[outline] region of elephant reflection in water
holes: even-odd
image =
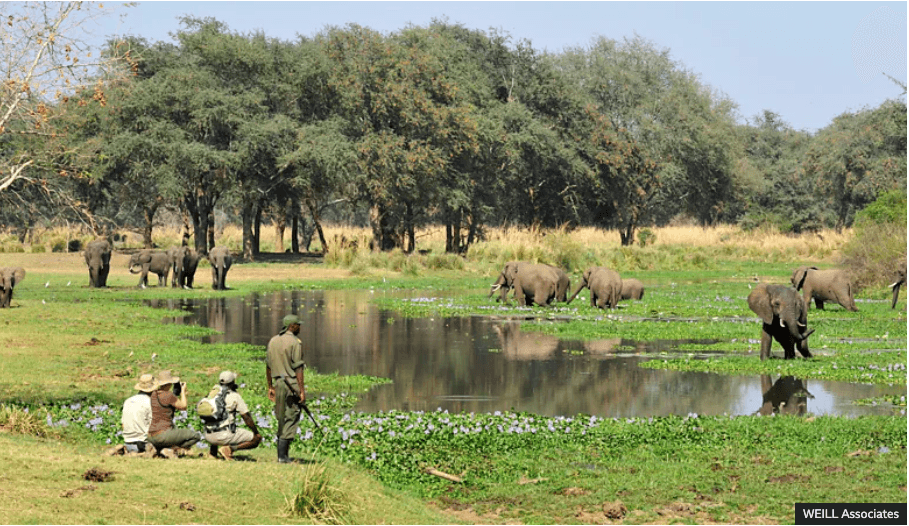
[[[520,322],[506,322],[493,327],[498,337],[503,357],[513,360],[544,360],[553,357],[559,345],[558,338],[533,332],[521,332],[520,327]]]
[[[622,338],[612,338],[612,339],[585,341],[583,344],[585,354],[592,355],[613,355],[616,353],[616,349],[622,344]]]
[[[808,390],[804,382],[791,376],[782,376],[776,382],[772,382],[770,375],[761,375],[761,384],[763,395],[763,402],[757,413],[763,415],[779,414],[804,415],[807,411],[807,400],[814,397]]]

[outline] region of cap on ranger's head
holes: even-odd
[[[286,328],[293,324],[300,324],[299,318],[296,315],[290,314],[283,317],[283,327]]]
[[[219,385],[227,385],[231,384],[235,382],[238,375],[231,371],[222,371],[219,376]]]

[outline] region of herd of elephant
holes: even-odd
[[[129,271],[134,274],[141,274],[138,287],[147,288],[149,273],[157,274],[159,279],[158,286],[166,286],[168,277],[171,276],[171,286],[192,289],[195,271],[202,256],[193,249],[182,246],[165,250],[143,249],[132,255],[129,262]],[[111,243],[105,239],[98,239],[88,243],[83,255],[89,271],[89,286],[97,288],[106,287],[109,273],[112,250]],[[207,256],[212,268],[212,289],[219,290],[226,290],[226,275],[232,264],[232,259],[229,249],[224,246],[215,246]],[[24,279],[26,273],[23,267],[5,267],[0,270],[0,308],[9,308],[14,287]]]
[[[805,358],[811,357],[807,338],[815,331],[807,328],[807,313],[812,299],[818,309],[823,310],[825,302],[836,303],[851,311],[857,311],[851,283],[846,273],[839,270],[820,270],[815,267],[804,266],[794,270],[790,280],[792,285],[760,284],[751,291],[747,300],[749,308],[762,319],[760,358],[764,360],[770,357],[771,344],[774,339],[784,348],[784,359],[795,359],[795,349]],[[590,290],[590,307],[615,309],[620,300],[643,299],[644,285],[637,279],[622,279],[617,271],[604,267],[591,267],[584,271],[580,282],[569,298],[570,279],[562,269],[550,265],[519,261],[507,262],[492,287],[488,298],[498,291],[497,301],[506,301],[508,292],[512,290],[519,306],[539,305],[547,306],[557,302],[571,303],[584,287]],[[893,289],[891,309],[895,308],[900,288],[906,282],[906,271],[904,265],[897,273],[897,280],[889,287]]]
[[[131,274],[140,274],[138,287],[146,288],[148,284],[148,273],[157,274],[159,286],[166,286],[168,277],[171,276],[171,286],[192,289],[196,270],[202,255],[187,246],[177,246],[165,250],[143,249],[131,255],[128,266]],[[89,270],[90,286],[98,288],[107,286],[107,278],[109,273],[112,250],[110,242],[104,238],[87,243],[84,253],[84,258]],[[228,248],[220,245],[211,249],[207,257],[212,267],[212,289],[219,290],[226,290],[226,275],[232,264],[232,258]]]

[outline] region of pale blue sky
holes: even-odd
[[[123,10],[123,19],[112,18],[101,30],[102,36],[139,35],[151,41],[167,40],[179,27],[178,17],[187,14],[218,19],[235,32],[263,31],[267,36],[290,40],[298,35],[312,36],[327,26],[356,23],[387,34],[410,24],[422,26],[442,16],[473,29],[497,28],[517,39],[529,39],[535,48],[556,52],[571,46],[585,46],[598,35],[618,40],[638,34],[662,48],[669,48],[674,59],[701,76],[701,81],[726,94],[738,104],[742,123],[767,108],[777,113],[794,128],[814,131],[829,124],[834,117],[846,111],[876,106],[885,100],[900,95],[902,90],[883,75],[882,71],[906,83],[907,2],[497,2],[407,2],[301,2],[154,1]]]

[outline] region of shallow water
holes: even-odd
[[[855,399],[906,393],[904,386],[880,386],[763,375],[749,376],[642,369],[636,365],[657,352],[673,352],[680,341],[637,342],[619,339],[582,342],[519,330],[520,321],[477,316],[453,318],[408,318],[370,303],[378,292],[360,291],[301,291],[252,294],[242,298],[216,298],[205,300],[164,300],[148,302],[154,306],[185,309],[193,314],[171,322],[207,326],[222,332],[205,340],[213,342],[245,342],[264,347],[280,329],[283,316],[296,313],[302,320],[301,338],[308,366],[324,373],[361,374],[389,378],[393,383],[374,388],[362,396],[356,410],[437,410],[487,412],[515,410],[551,416],[585,414],[607,417],[635,417],[695,413],[704,415],[769,413],[775,411],[835,415],[892,414],[892,406],[856,406],[850,402]],[[416,292],[400,292],[395,295],[416,297]]]

